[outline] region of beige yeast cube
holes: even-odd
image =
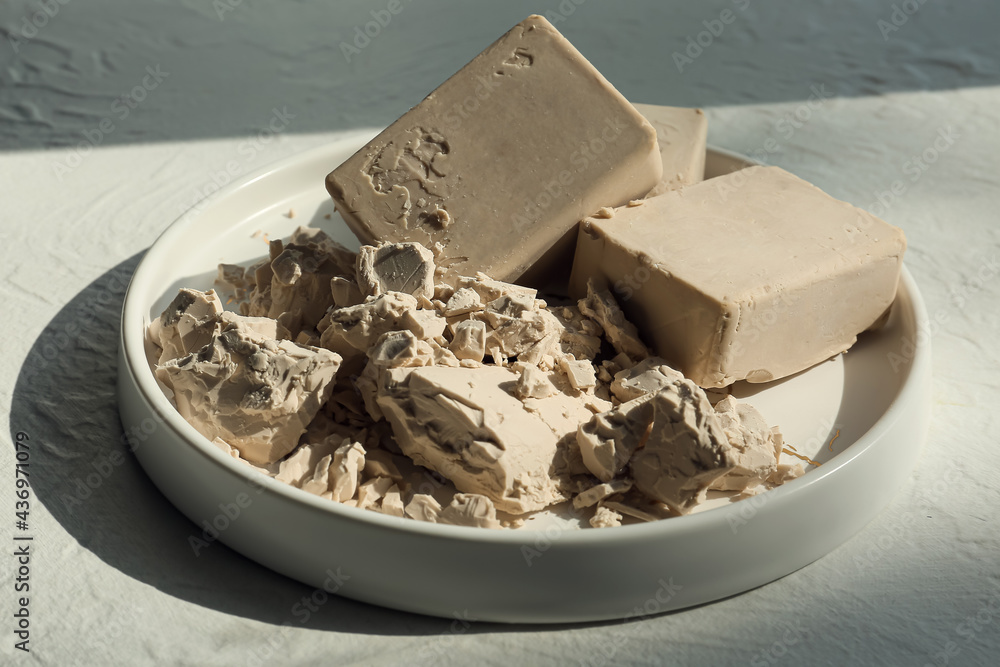
[[[543,17],[533,15],[513,28],[326,177],[327,188],[344,220],[363,243],[417,241],[431,248],[437,242],[444,246],[435,261],[466,276],[482,271],[499,280],[513,281],[550,251],[546,261],[553,264],[562,254],[571,256],[577,222],[604,206],[617,206],[644,195],[659,182],[662,170],[654,129],[596,69]]]
[[[641,206],[619,208],[611,219],[586,218],[581,227],[570,287],[572,296],[585,295],[588,278],[610,286],[627,316],[636,324],[643,339],[661,356],[702,387],[723,387],[736,381],[765,382],[793,374],[851,348],[858,334],[874,324],[894,300],[906,242],[901,230],[776,167],[753,167],[645,200]]]

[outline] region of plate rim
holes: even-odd
[[[260,486],[304,507],[332,514],[340,519],[367,525],[377,529],[388,529],[435,538],[511,545],[531,543],[548,532],[541,528],[524,527],[514,530],[497,530],[423,522],[350,507],[314,495],[255,470],[227,455],[200,433],[180,415],[160,388],[148,366],[145,355],[145,330],[135,326],[147,324],[149,304],[138,304],[137,291],[156,274],[152,268],[171,241],[225,200],[271,176],[324,155],[344,152],[357,142],[362,149],[367,139],[381,131],[375,128],[361,128],[339,134],[323,144],[281,159],[233,181],[192,206],[171,223],[150,246],[133,273],[123,302],[120,333],[121,356],[143,401],[157,416],[161,427],[166,427],[209,462],[255,486]],[[926,304],[904,262],[899,284],[909,306],[915,332],[914,350],[907,363],[898,391],[886,409],[863,435],[821,466],[796,479],[763,493],[769,504],[788,502],[788,498],[837,475],[877,444],[901,417],[910,398],[921,390],[914,379],[929,375],[926,367],[930,362],[930,339],[918,334],[928,328]],[[644,539],[654,535],[659,538],[712,529],[718,524],[728,528],[730,518],[741,511],[742,501],[692,514],[643,523],[615,527],[611,530],[561,530],[559,541],[569,547]],[[709,145],[705,151],[750,165],[759,164],[744,155]]]

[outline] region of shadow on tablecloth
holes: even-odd
[[[453,634],[455,620],[441,619],[385,609],[332,595],[314,614],[293,613],[295,606],[314,589],[270,570],[217,542],[194,558],[188,540],[194,525],[160,494],[123,442],[116,397],[117,351],[121,312],[126,286],[142,255],[138,254],[121,263],[84,288],[49,323],[33,345],[19,373],[14,390],[10,418],[12,443],[20,431],[31,439],[30,480],[35,499],[44,505],[64,529],[81,545],[116,570],[172,596],[208,608],[277,625],[377,635],[420,635]],[[483,623],[463,624],[462,633],[551,630],[559,626],[517,626]]]

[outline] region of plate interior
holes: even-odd
[[[360,133],[275,166],[225,198],[209,200],[186,215],[199,215],[197,229],[187,225],[186,234],[161,239],[156,250],[170,255],[169,270],[162,278],[163,291],[149,296],[148,319],[159,316],[181,286],[206,290],[214,287],[218,263],[248,264],[267,256],[267,239],[286,238],[300,225],[319,227],[350,249],[358,249],[358,242],[336,211],[324,187],[324,177],[368,140],[370,134]],[[892,367],[893,352],[898,352],[906,329],[895,307],[883,329],[862,334],[852,350],[794,376],[766,384],[737,383],[729,389],[733,395],[754,405],[771,425],[780,426],[786,446],[781,463],[801,463],[809,471],[844,453],[875,424],[900,390],[906,376]],[[706,178],[722,175],[752,164],[738,155],[710,148],[706,160]],[[731,502],[728,497],[717,496],[698,507],[701,512]],[[546,521],[544,513],[533,521]]]

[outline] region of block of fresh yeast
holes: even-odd
[[[578,221],[603,207],[616,206],[643,196],[660,181],[662,170],[654,128],[544,17],[531,16],[499,39],[331,173],[325,184],[343,218],[362,243],[417,241],[431,248],[440,243],[436,263],[470,276],[481,270],[497,280],[513,281],[550,251],[549,257],[559,257],[557,245],[571,258]]]
[[[682,186],[696,183],[703,180],[706,160],[707,118],[701,109],[663,106],[646,104],[634,104],[635,108],[647,119],[656,130],[663,171],[660,181],[646,196],[651,197]]]
[[[740,380],[766,382],[793,374],[851,348],[858,334],[875,324],[894,301],[906,243],[903,231],[776,167],[753,167],[644,200],[640,205],[616,209],[610,219],[587,218],[581,225],[570,285],[571,296],[586,296],[588,280],[610,287],[646,343],[699,386],[719,388]]]

